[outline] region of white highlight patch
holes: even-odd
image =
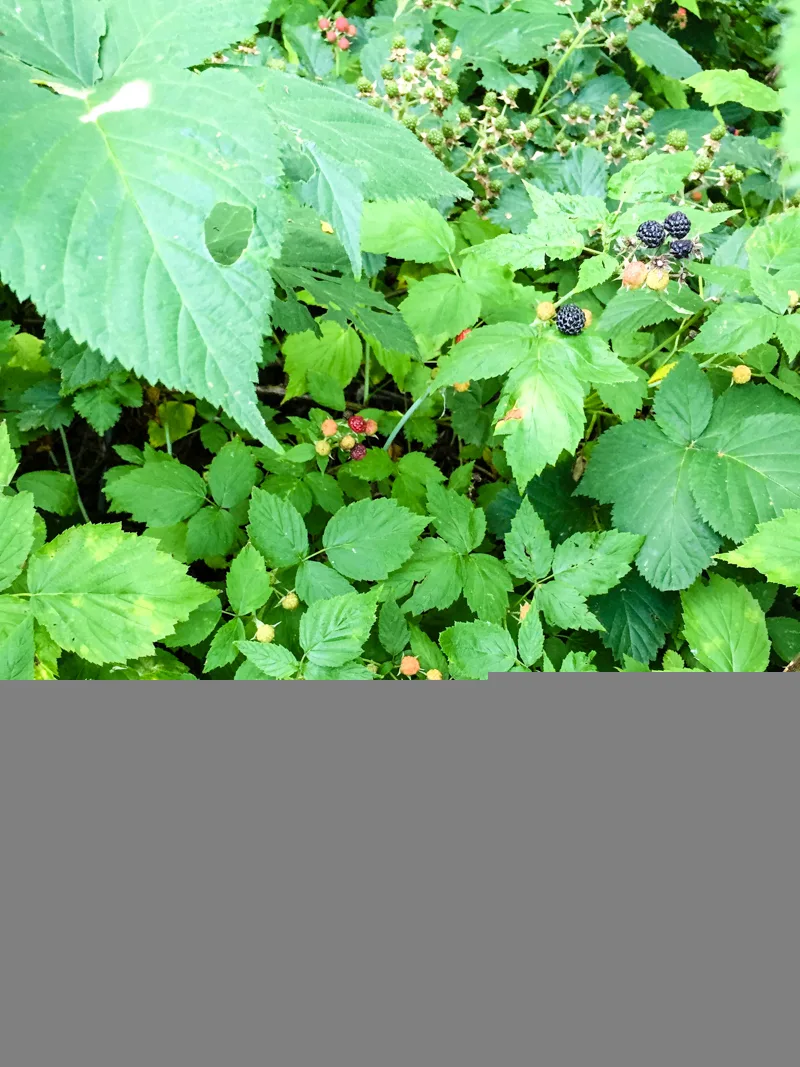
[[[128,83],[120,88],[116,94],[106,102],[99,104],[90,110],[87,114],[80,116],[80,121],[84,123],[95,122],[104,114],[145,108],[150,104],[151,97],[150,86],[148,82],[141,80],[137,80]]]

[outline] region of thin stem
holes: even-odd
[[[695,315],[691,316],[684,320],[678,330],[639,359],[634,365],[638,367],[642,365],[678,338],[684,329],[702,312]]]
[[[556,65],[550,71],[544,82],[542,88],[531,113],[532,117],[537,116],[543,106],[549,89],[557,75],[568,58],[581,44],[584,38],[592,27],[587,23],[578,33],[575,39],[569,47],[565,50],[564,54]]]
[[[432,394],[436,388],[436,382],[434,378],[429,384],[425,391],[411,406],[405,413],[390,434],[383,447],[383,451],[388,451],[394,441],[404,426],[418,409]]]
[[[367,341],[365,349],[364,383],[363,396],[363,404],[366,408],[369,400],[370,388],[370,367],[371,345]]]
[[[172,457],[172,444],[168,421],[168,416],[164,423],[165,438],[167,453]]]
[[[90,524],[90,518],[82,500],[66,435],[63,426],[59,426],[59,430],[69,472],[75,485],[78,505],[82,516],[85,523]]]

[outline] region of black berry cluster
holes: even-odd
[[[570,336],[575,336],[581,333],[585,327],[586,319],[585,313],[581,308],[574,304],[566,304],[559,308],[556,314],[556,326],[561,333]]]
[[[687,236],[691,228],[691,223],[688,217],[682,211],[676,211],[668,216],[664,221],[663,226],[664,230],[673,238],[680,240]]]
[[[694,243],[690,240],[676,240],[671,242],[670,248],[670,252],[675,259],[686,259],[691,257],[694,252]]]
[[[666,234],[664,225],[657,221],[652,220],[641,223],[637,230],[637,236],[644,245],[649,248],[657,248],[664,242]]]

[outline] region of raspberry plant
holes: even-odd
[[[331,5],[260,0],[145,0],[136,6],[104,0],[0,0],[0,74],[4,102],[0,197],[0,678],[457,679],[508,671],[774,671],[800,668],[800,353],[799,14],[750,0],[670,8],[641,0],[520,0],[512,6],[438,0]]]

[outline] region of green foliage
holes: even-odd
[[[0,679],[392,679],[486,679],[495,672],[691,672],[796,670],[800,662],[800,202],[797,185],[800,11],[790,3],[786,16],[753,0],[564,8],[548,1],[343,6],[353,28],[329,42],[312,5],[219,0],[0,0],[0,80],[3,96],[0,220]]]

